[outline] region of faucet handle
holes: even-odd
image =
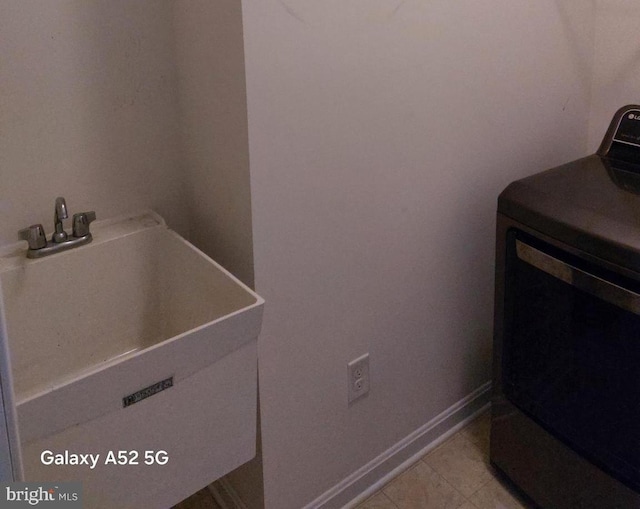
[[[73,215],[73,236],[78,238],[86,236],[90,234],[90,223],[96,220],[96,216],[95,211],[90,211],[88,212],[77,213]]]
[[[18,234],[20,240],[27,240],[29,247],[29,249],[34,250],[40,249],[47,246],[47,241],[44,230],[43,226],[40,224],[36,224],[28,227],[19,231]]]

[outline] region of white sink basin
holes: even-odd
[[[66,476],[78,476],[91,482],[100,484],[99,492],[108,487],[98,480],[102,474],[64,468],[44,469],[38,455],[46,446],[73,448],[73,443],[63,445],[59,440],[73,440],[73,430],[97,437],[93,448],[121,449],[125,446],[118,433],[145,436],[158,419],[166,420],[167,404],[186,414],[169,418],[174,437],[162,437],[156,447],[166,450],[173,443],[172,467],[162,471],[177,478],[181,456],[185,462],[200,462],[193,452],[210,440],[227,441],[235,449],[219,455],[233,457],[228,466],[214,465],[209,468],[223,473],[239,465],[238,450],[252,451],[255,445],[256,340],[260,329],[263,300],[230,274],[165,226],[163,219],[151,212],[92,224],[93,243],[33,261],[25,257],[26,246],[7,248],[0,255],[0,282],[4,296],[9,348],[20,434],[25,456],[25,476],[37,480],[64,480]],[[230,405],[244,410],[235,418],[248,421],[254,434],[241,433],[244,446],[237,445],[227,431],[242,425],[224,422],[225,433],[217,435],[211,424],[201,425],[202,436],[178,437],[182,419],[190,419],[184,398],[191,399],[190,405]],[[239,365],[227,370],[232,378],[222,380],[222,386],[203,387],[201,379],[210,369],[213,378],[222,376],[214,366],[232,363],[236,352]],[[168,379],[167,389],[125,408],[124,398]],[[108,420],[110,428],[122,426],[109,440],[102,428]],[[154,506],[153,499],[137,499],[134,503]],[[108,501],[126,508],[128,501],[121,499]],[[193,446],[183,445],[193,439]],[[211,471],[205,477],[211,482]]]

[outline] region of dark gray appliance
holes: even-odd
[[[630,105],[618,110],[597,153],[510,184],[499,196],[497,222],[493,396],[490,457],[492,464],[541,507],[546,509],[605,508],[640,509],[640,105]]]

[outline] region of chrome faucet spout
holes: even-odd
[[[68,218],[67,208],[65,199],[62,197],[57,197],[55,201],[55,206],[56,222],[59,219],[64,219]]]
[[[55,199],[55,204],[54,223],[55,231],[52,237],[52,242],[58,243],[66,241],[68,236],[64,229],[62,220],[68,218],[68,213],[65,199],[63,197],[59,197]]]

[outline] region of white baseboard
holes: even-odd
[[[351,509],[380,489],[388,482],[415,463],[424,455],[444,441],[488,408],[490,404],[491,390],[491,381],[483,385],[387,450],[304,507],[304,509]]]
[[[420,458],[443,442],[489,408],[491,395],[491,382],[487,382],[467,396],[459,401],[425,424],[308,504],[302,509],[352,509],[381,488],[392,479],[417,462]],[[248,509],[232,486],[224,477],[209,485],[210,491],[222,509]]]

